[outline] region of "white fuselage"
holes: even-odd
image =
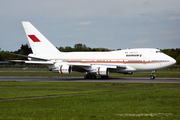
[[[143,48],[141,49],[129,49],[116,51],[106,52],[68,52],[66,53],[62,52],[57,56],[55,56],[51,55],[51,61],[62,62],[68,64],[74,63],[89,64],[94,65],[92,64],[99,65],[116,66],[120,66],[124,65],[128,67],[125,69],[121,69],[111,70],[114,72],[138,72],[143,71],[156,70],[164,68],[172,65],[176,63],[176,62],[174,59],[167,55],[161,52],[160,50],[156,49],[152,49],[148,48],[144,49]],[[53,66],[56,67],[58,66]]]

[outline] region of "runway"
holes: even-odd
[[[98,79],[85,79],[82,77],[0,77],[0,81],[17,81],[21,82],[23,81],[40,82],[94,82],[111,83],[180,83],[180,78],[157,78],[153,80],[151,80],[148,78],[124,78],[126,77],[122,78],[116,78],[102,79],[96,78]]]

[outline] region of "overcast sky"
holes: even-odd
[[[78,43],[87,44],[85,45],[93,48],[102,47],[112,49],[141,48],[157,48],[161,49],[174,48],[180,48],[180,0],[108,0],[0,0],[0,46],[1,50],[9,51],[13,51],[19,49],[21,45],[28,43],[24,30],[22,26],[22,21],[29,21],[49,40],[57,47],[73,46]]]

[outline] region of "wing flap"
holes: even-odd
[[[107,68],[111,68],[118,69],[116,68],[126,69],[127,68],[126,65],[122,65],[110,64],[94,64],[92,65],[99,66],[106,66]]]
[[[108,68],[109,68],[118,69],[116,68],[126,69],[127,68],[126,65],[118,65],[104,64],[94,64],[80,63],[68,63],[68,65],[80,67],[82,66],[83,67],[98,66],[98,67],[105,66]]]
[[[91,66],[91,64],[83,63],[67,63],[67,65],[76,66],[82,66],[87,67]]]

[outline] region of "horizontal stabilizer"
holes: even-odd
[[[30,64],[42,64],[51,65],[55,63],[51,61],[34,61],[20,60],[9,60],[7,61],[14,62],[22,62]]]
[[[51,61],[25,61],[25,63],[34,64],[44,64],[51,65],[55,63]]]
[[[8,53],[10,54],[22,57],[31,58],[43,61],[48,61],[48,59],[41,58],[35,57],[24,55],[12,53]]]
[[[27,60],[9,60],[7,61],[14,62],[25,62]]]

